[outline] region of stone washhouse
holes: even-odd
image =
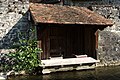
[[[43,49],[44,52],[40,54],[40,59],[47,59],[51,57],[52,56],[61,56],[61,55],[65,58],[70,58],[75,56],[73,55],[85,55],[85,54],[90,57],[94,58],[100,61],[98,65],[103,66],[115,65],[119,65],[120,63],[120,47],[119,49],[120,41],[120,35],[119,37],[120,31],[119,32],[120,22],[120,9],[119,5],[120,1],[118,0],[96,0],[92,1],[88,0],[86,1],[72,0],[54,0],[50,2],[46,0],[29,0],[31,1],[25,0],[1,0],[0,3],[0,52],[1,54],[0,59],[6,53],[7,53],[12,50],[14,51],[12,48],[13,44],[17,42],[19,39],[31,37],[29,34],[29,30],[31,27],[36,29],[35,39],[36,37],[38,40],[38,46]],[[22,32],[26,34],[27,35],[22,37],[17,33],[19,33]],[[40,13],[38,12],[40,9]],[[54,6],[52,5],[55,4]]]

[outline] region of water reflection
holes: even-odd
[[[120,66],[116,66],[118,67],[105,67],[97,68],[94,70],[81,71],[77,71],[65,72],[59,72],[45,75],[35,76],[27,76],[15,77],[10,80],[120,80]]]

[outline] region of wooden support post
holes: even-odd
[[[96,49],[98,49],[98,29],[95,33],[96,41]]]
[[[38,41],[38,46],[37,44],[38,48],[42,48],[41,45],[41,41],[42,40]],[[42,57],[42,56],[40,51],[38,56],[41,61]]]

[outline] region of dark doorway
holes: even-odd
[[[75,56],[73,55],[83,55],[85,54],[91,57],[96,58],[96,38],[95,33],[97,29],[94,29],[94,26],[92,26],[86,25],[88,26],[82,25],[66,25],[54,24],[50,24],[48,25],[42,24],[40,28],[39,26],[37,30],[38,37],[41,42],[41,45],[44,52],[43,51],[42,58],[44,59],[49,58],[51,56],[55,57],[60,56],[64,55],[62,56],[65,58],[70,58]]]

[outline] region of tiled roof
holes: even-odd
[[[36,23],[49,23],[64,24],[82,24],[97,25],[113,25],[113,24],[112,20],[107,19],[106,20],[103,16],[99,15],[96,13],[84,7],[67,6],[57,5],[47,4],[31,3],[30,6],[30,10],[33,18]]]

